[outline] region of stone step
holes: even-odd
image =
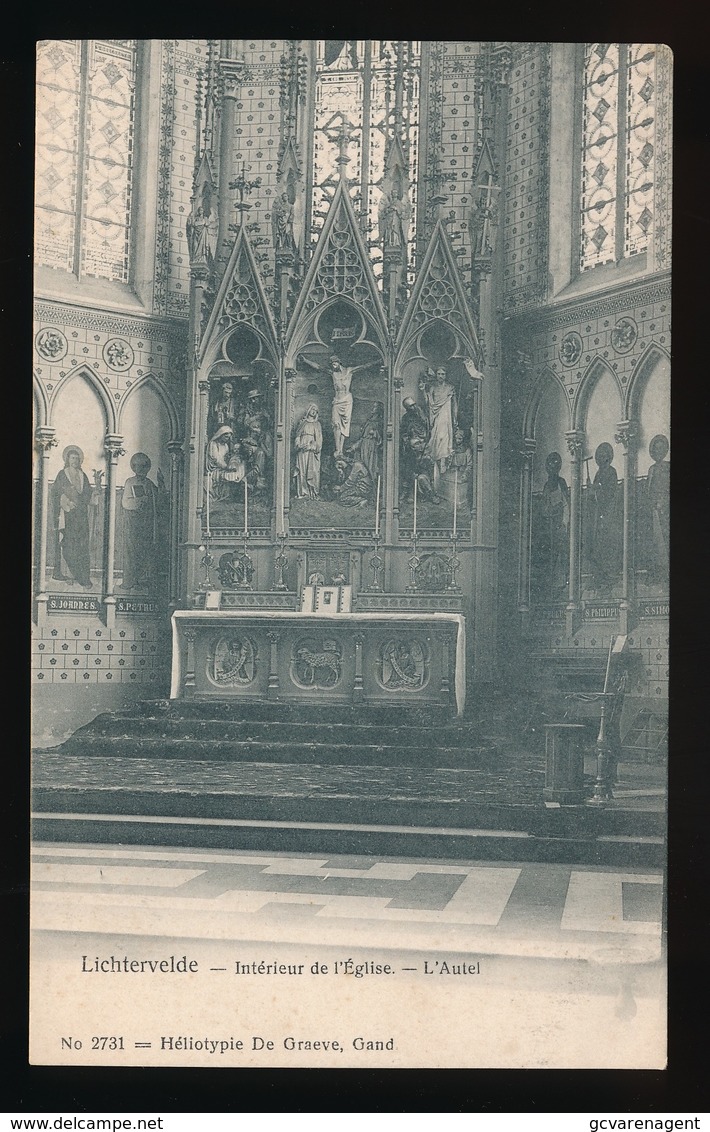
[[[613,838],[609,837],[567,838],[537,836],[513,830],[497,828],[408,826],[362,822],[324,822],[199,818],[74,812],[34,814],[33,835],[35,841],[140,845],[277,852],[423,857],[428,859],[560,863],[587,865],[658,868],[664,865],[665,845],[662,837]]]
[[[414,700],[407,708],[402,707],[342,704],[330,706],[285,700],[277,698],[267,701],[220,700],[212,697],[184,700],[151,700],[139,701],[128,710],[110,713],[118,718],[137,717],[207,720],[296,722],[353,725],[401,726],[432,728],[443,724],[456,725],[449,707],[432,704],[418,706]],[[476,719],[474,708],[470,720]]]
[[[339,790],[322,791],[296,779],[285,783],[280,793],[239,790],[239,784],[217,790],[213,787],[140,785],[106,786],[88,782],[83,785],[61,786],[37,786],[33,791],[33,807],[36,812],[115,813],[137,816],[148,814],[160,817],[235,819],[250,821],[305,822],[385,825],[516,830],[527,835],[568,840],[604,837],[616,839],[664,836],[666,822],[662,813],[591,806],[549,808],[539,802],[526,805],[502,804],[480,798],[442,797],[432,793],[424,797],[385,797],[362,786],[345,785]]]
[[[343,734],[338,735],[340,742],[281,742],[264,739],[206,737],[202,735],[180,738],[156,736],[76,734],[60,748],[62,754],[78,756],[148,758],[259,762],[316,765],[366,765],[436,767],[474,767],[484,762],[489,765],[496,760],[496,746],[459,747],[429,746],[430,740],[418,744],[413,735],[411,745],[398,745],[350,743]],[[218,724],[219,728],[224,732],[224,724]]]
[[[104,713],[77,731],[64,745],[68,750],[77,739],[100,738],[137,738],[188,739],[196,742],[235,741],[267,741],[271,743],[323,744],[327,746],[360,745],[367,747],[460,748],[468,750],[495,749],[497,743],[482,736],[479,728],[472,725],[412,726],[391,722],[387,725],[362,722],[323,722],[318,719],[262,720],[243,719],[179,718],[169,713],[157,716],[139,716],[125,712]]]

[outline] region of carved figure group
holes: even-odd
[[[213,431],[207,444],[206,469],[210,476],[211,498],[215,501],[232,501],[233,486],[248,481],[249,489],[259,493],[268,492],[271,462],[273,457],[273,434],[271,418],[263,405],[263,396],[257,388],[251,389],[240,407],[234,395],[233,382],[224,382],[213,408]]]
[[[436,504],[441,501],[441,478],[451,472],[455,472],[455,480],[462,491],[472,477],[473,461],[470,439],[470,429],[465,429],[459,421],[459,398],[455,388],[448,378],[446,366],[440,365],[435,370],[429,369],[419,382],[419,387],[424,403],[424,408],[411,396],[405,397],[402,403],[404,411],[400,424],[400,469],[401,493],[411,497],[415,479],[419,497]],[[471,358],[466,358],[463,363],[471,376],[482,377]]]

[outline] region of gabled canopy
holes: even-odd
[[[386,320],[367,250],[357,223],[345,180],[341,179],[338,184],[289,325],[286,338],[289,343],[303,317],[331,299],[346,298],[357,304],[385,341],[386,337]]]
[[[205,359],[214,341],[223,337],[226,331],[240,325],[248,325],[258,332],[268,344],[277,357],[277,335],[273,319],[251,246],[242,226],[238,232],[227,266],[219,286],[213,307],[200,345],[199,356],[201,361]]]
[[[437,221],[431,238],[398,334],[397,345],[398,352],[412,333],[434,320],[440,320],[448,323],[469,341],[474,351],[474,360],[480,363],[480,350],[477,333],[471,313],[465,290],[447,232],[441,221]]]

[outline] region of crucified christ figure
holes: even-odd
[[[349,437],[353,405],[353,398],[351,390],[352,377],[356,372],[370,368],[373,363],[349,367],[343,366],[338,356],[333,354],[330,359],[330,373],[333,381],[334,393],[332,404],[332,415],[331,419],[335,448],[334,454],[336,458],[342,455],[345,438]],[[311,369],[322,372],[322,367],[308,359],[304,355],[300,355],[299,362]]]

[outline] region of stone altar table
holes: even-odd
[[[356,612],[335,614],[261,610],[178,610],[172,616],[173,654],[170,698],[269,700],[316,705],[448,705],[461,716],[465,702],[465,619],[462,614],[445,612],[427,613]]]

